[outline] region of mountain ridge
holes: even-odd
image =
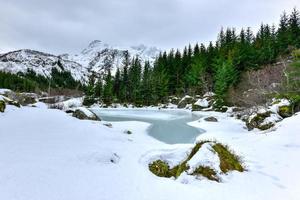
[[[50,53],[29,49],[22,49],[0,54],[0,71],[16,74],[19,72],[25,73],[29,70],[32,70],[38,74],[48,78],[51,77],[51,70],[55,68],[60,71],[62,70],[69,71],[74,79],[85,83],[88,81],[88,77],[93,73],[103,73],[108,67],[115,74],[116,69],[121,67],[125,52],[128,52],[131,57],[138,56],[142,62],[149,61],[153,63],[160,50],[155,47],[149,47],[142,45],[127,47],[122,47],[112,46],[99,40],[94,40],[78,54],[67,54],[55,55]]]

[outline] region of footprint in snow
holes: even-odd
[[[80,160],[87,163],[88,164],[115,164],[119,163],[120,159],[120,157],[117,153],[106,151],[104,152],[95,152],[85,155],[79,157],[79,161]]]

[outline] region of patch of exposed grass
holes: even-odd
[[[149,164],[149,170],[154,174],[160,177],[171,177],[170,173],[170,169],[169,165],[165,162],[161,160],[157,160]]]
[[[199,142],[193,147],[191,152],[185,160],[180,164],[176,166],[171,170],[176,171],[174,177],[176,178],[180,176],[183,172],[188,170],[189,168],[189,166],[187,164],[188,161],[198,152],[202,145],[208,142],[211,142],[209,141],[203,141]]]
[[[218,177],[217,172],[213,169],[207,166],[200,166],[191,174],[194,175],[200,175],[206,177],[207,179],[215,181],[220,182],[220,178]]]
[[[226,172],[235,170],[241,172],[245,171],[245,170],[241,163],[241,159],[231,151],[229,149],[227,146],[221,144],[221,143],[217,143],[213,145],[212,148],[217,152],[220,159],[220,168],[223,173],[228,173]]]

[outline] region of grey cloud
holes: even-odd
[[[244,0],[150,0],[146,1],[142,0],[89,0],[85,1],[65,0],[12,0],[8,1],[4,0],[0,0],[0,51],[7,51],[22,48],[30,48],[50,52],[57,54],[67,52],[78,52],[88,44],[91,40],[98,39],[116,45],[135,45],[141,43],[148,45],[153,45],[163,49],[167,49],[173,47],[181,47],[189,43],[202,42],[207,42],[215,39],[218,32],[221,26],[232,26],[237,27],[246,26],[252,26],[255,30],[262,21],[269,23],[277,23],[279,17],[283,10],[289,11],[295,6],[300,7],[300,0],[263,0],[265,1]]]

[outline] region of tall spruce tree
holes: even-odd
[[[113,82],[110,69],[107,69],[107,75],[105,77],[105,83],[103,93],[103,102],[107,105],[111,105],[113,100]]]

